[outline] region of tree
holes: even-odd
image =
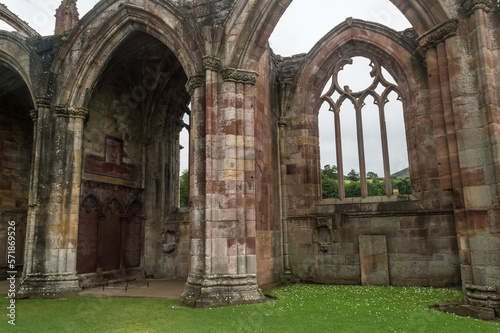
[[[348,197],[360,197],[361,195],[361,186],[359,181],[351,181],[345,183],[345,196]]]
[[[378,174],[374,172],[371,172],[371,171],[367,173],[367,178],[370,179],[375,179],[379,178]]]
[[[407,178],[397,179],[392,179],[393,187],[399,190],[399,194],[411,194],[411,182],[409,177],[405,177]]]
[[[351,171],[347,174],[346,179],[352,181],[359,181],[360,177],[359,173],[357,172],[353,169],[351,169]]]
[[[180,193],[180,207],[188,207],[189,191],[189,175],[188,170],[184,170],[181,175],[180,180],[180,185],[179,189]]]
[[[337,179],[338,175],[338,173],[337,166],[330,166],[328,163],[326,166],[325,164],[323,171],[322,169],[322,174],[330,179]]]

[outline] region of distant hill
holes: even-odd
[[[391,176],[394,177],[399,178],[397,179],[405,178],[410,176],[409,172],[409,168],[406,168],[398,172],[392,174]]]

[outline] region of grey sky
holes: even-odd
[[[285,56],[307,52],[329,31],[348,17],[352,17],[381,23],[397,30],[403,30],[411,26],[407,20],[392,4],[389,0],[352,0],[348,1],[318,0],[294,0],[281,19],[271,37],[270,43],[275,53]],[[0,0],[12,11],[42,35],[49,35],[53,34],[55,22],[55,10],[60,4],[61,0]],[[404,129],[400,115],[387,121],[395,124],[390,129],[398,139],[392,140],[391,172],[395,172],[408,166],[404,136]],[[333,118],[329,112],[322,109],[320,113],[320,130],[322,165],[329,164],[336,164],[332,129],[333,125]],[[357,163],[356,133],[348,116],[351,112],[346,108],[343,130],[344,142],[344,169],[348,172],[351,168],[358,169]],[[370,140],[365,148],[367,152],[367,170],[383,175],[381,161],[377,152],[378,148],[377,143]],[[95,0],[78,0],[78,8],[81,18],[99,1]],[[352,86],[354,82],[349,82],[349,77],[354,77],[359,82],[358,76],[364,72],[355,66],[351,66],[352,73],[346,78],[346,83]],[[181,160],[181,170],[187,168],[187,149],[183,150]],[[374,136],[378,135],[374,126],[370,126],[371,122],[366,120],[364,128],[368,132],[375,132]],[[186,135],[182,135],[181,142],[183,146],[188,147]],[[1,21],[0,29],[13,30]],[[397,109],[390,108],[390,113],[398,114]],[[366,119],[371,119],[369,113]]]

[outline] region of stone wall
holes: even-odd
[[[289,261],[292,274],[292,280],[304,282],[341,284],[362,284],[362,271],[370,271],[370,265],[381,266],[383,262],[382,258],[363,267],[360,257],[360,237],[366,235],[386,236],[387,248],[378,250],[388,258],[388,281],[381,285],[411,285],[440,287],[457,286],[460,282],[460,267],[452,207],[438,211],[425,210],[412,196],[376,197],[367,202],[362,202],[361,198],[351,199],[349,203],[342,203],[334,199],[325,200],[313,209],[310,216],[288,218]]]

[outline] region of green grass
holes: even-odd
[[[461,298],[461,291],[454,289],[399,287],[326,286],[322,285],[291,285],[269,291],[270,295],[277,296],[279,300],[262,304],[209,309],[192,309],[176,306],[177,302],[157,299],[138,299],[92,298],[81,297],[56,300],[21,300],[16,303],[16,327],[8,326],[6,313],[7,299],[1,297],[0,306],[4,312],[0,326],[0,332],[350,332],[482,332],[500,332],[500,324],[460,317],[427,309],[429,305],[436,304],[448,300],[456,300]]]

